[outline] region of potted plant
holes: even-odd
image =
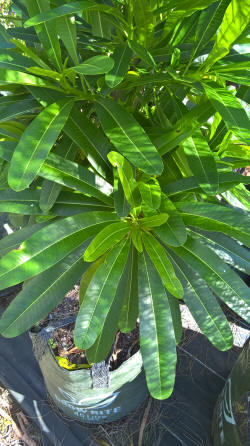
[[[140,318],[140,348],[149,391],[154,398],[165,399],[171,394],[175,382],[176,348],[182,333],[179,299],[183,299],[203,332],[218,349],[225,350],[232,346],[232,333],[216,297],[249,322],[249,289],[228,264],[249,273],[249,252],[241,245],[250,246],[249,225],[249,193],[244,185],[249,180],[233,170],[249,164],[249,123],[247,115],[249,96],[249,58],[232,47],[246,42],[249,5],[242,9],[238,0],[214,2],[210,0],[188,1],[164,1],[119,0],[111,2],[26,0],[13,2],[16,13],[22,15],[23,25],[2,31],[0,58],[0,87],[4,94],[0,99],[0,141],[1,174],[0,211],[22,216],[21,228],[1,241],[0,279],[1,289],[25,281],[29,281],[0,319],[0,333],[7,337],[17,336],[46,316],[81,277],[80,307],[75,326],[75,345],[86,351],[89,362],[99,362],[107,357],[118,326],[122,332],[129,332]],[[232,205],[236,199],[242,205],[240,210],[225,205],[226,200]]]

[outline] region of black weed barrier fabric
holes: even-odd
[[[186,329],[183,341],[178,348],[178,359],[176,383],[173,395],[168,399],[159,404],[161,411],[160,417],[155,424],[154,438],[160,437],[158,444],[164,446],[211,446],[210,435],[212,413],[217,398],[222,389],[229,374],[241,350],[235,348],[227,352],[220,352],[209,343],[204,336]],[[44,446],[55,445],[90,446],[95,444],[91,439],[85,428],[73,421],[62,420],[50,407],[47,400],[43,379],[37,362],[33,355],[32,346],[28,333],[13,339],[6,339],[0,335],[0,380],[17,400],[28,415],[34,419],[41,431]],[[135,435],[135,446],[137,445],[137,435]],[[151,443],[142,443],[146,446]],[[116,446],[120,446],[118,442]]]

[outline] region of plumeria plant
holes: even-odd
[[[249,165],[250,142],[249,107],[250,58],[241,52],[248,42],[250,2],[237,0],[115,0],[85,1],[47,0],[12,0],[20,25],[7,29],[1,28],[0,45],[0,212],[9,212],[10,220],[17,230],[0,241],[0,289],[24,282],[23,288],[0,318],[0,334],[12,338],[29,329],[57,306],[67,292],[80,279],[80,307],[74,331],[75,345],[85,351],[90,363],[106,359],[118,328],[125,333],[133,329],[139,316],[140,326],[140,345],[149,391],[154,398],[165,399],[171,394],[175,382],[176,346],[181,340],[182,328],[179,302],[183,299],[202,331],[216,348],[227,351],[233,344],[232,333],[220,305],[221,300],[245,320],[250,321],[250,291],[234,269],[250,273],[250,259],[249,210],[249,193],[245,185],[249,179],[235,170]]]

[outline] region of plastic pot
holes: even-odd
[[[47,390],[55,405],[65,414],[75,420],[88,423],[95,423],[112,422],[127,415],[134,410],[144,401],[148,394],[144,371],[143,371],[141,354],[138,352],[128,359],[116,370],[109,372],[109,387],[101,388],[93,388],[92,383],[91,371],[86,369],[74,370],[68,370],[61,367],[58,363],[51,348],[48,344],[39,362]]]

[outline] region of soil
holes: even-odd
[[[79,365],[82,364],[88,364],[85,351],[77,348],[74,343],[74,328],[75,322],[63,327],[58,328],[54,333],[50,343],[55,355],[67,359],[70,363]],[[139,324],[137,323],[134,329],[129,333],[122,333],[119,329],[117,332],[114,340],[113,353],[110,359],[110,371],[117,369],[121,364],[138,351],[140,347],[139,342]],[[59,320],[71,316],[76,315],[79,309],[79,284],[76,284],[73,289],[68,292],[62,302],[39,324],[41,328],[46,325],[52,320]]]

